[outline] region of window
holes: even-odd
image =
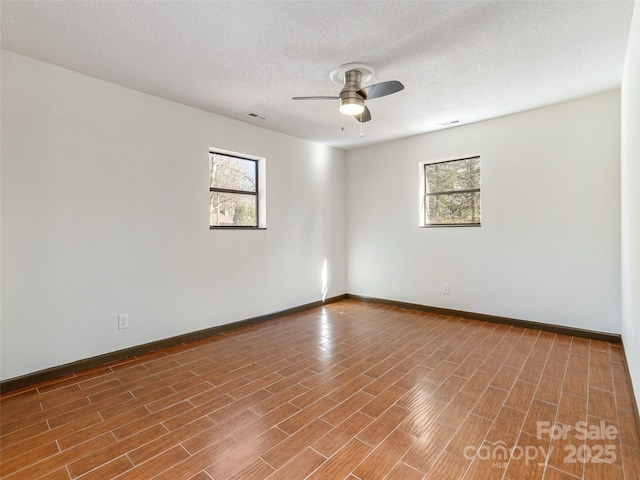
[[[480,199],[480,156],[424,164],[424,185],[423,226],[479,226],[481,210]]]
[[[260,160],[212,150],[209,155],[210,201],[210,228],[257,228],[261,226],[259,201],[261,197],[259,177],[259,168]]]

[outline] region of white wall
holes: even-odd
[[[139,344],[308,303],[321,298],[321,269],[326,257],[329,268],[329,296],[350,293],[623,334],[636,386],[640,385],[640,349],[632,349],[640,337],[638,292],[638,134],[626,134],[627,162],[621,177],[631,181],[621,195],[636,195],[623,212],[625,323],[621,325],[620,200],[620,99],[617,91],[545,108],[348,152],[346,166],[343,152],[183,106],[4,51],[2,55],[1,182],[1,377],[5,379]],[[207,153],[210,146],[268,158],[268,229],[263,231],[212,231],[208,230]],[[418,162],[481,154],[483,226],[479,228],[418,229]],[[623,89],[623,129],[638,132],[638,64],[628,60]],[[117,313],[130,313],[130,329],[116,330]],[[637,17],[631,35],[638,51]],[[449,282],[450,294],[441,294],[441,282]]]
[[[266,130],[110,84],[12,53],[2,51],[1,169],[2,232],[1,379],[6,379],[123,348],[313,302],[322,299],[321,270],[326,257],[329,275],[328,297],[345,293],[344,152]],[[208,221],[208,151],[210,146],[267,158],[268,230],[257,231],[210,231]],[[117,331],[117,313],[130,313],[130,329]]]
[[[622,242],[622,334],[625,350],[636,398],[640,403],[640,0],[635,3],[622,86],[622,127],[621,182],[622,216],[621,220]]]
[[[347,287],[348,293],[613,333],[620,333],[620,190],[619,186],[620,130],[619,90],[549,107],[351,151],[347,155]],[[481,154],[482,226],[465,228],[418,228],[420,198],[418,194],[419,162],[462,157]],[[449,295],[441,294],[443,282],[449,283]]]

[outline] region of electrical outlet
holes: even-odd
[[[442,293],[444,294],[448,294],[449,292],[449,287],[448,283],[443,283],[442,286]]]
[[[118,317],[118,329],[126,329],[129,327],[129,323],[128,314],[124,313],[125,314],[119,314]]]

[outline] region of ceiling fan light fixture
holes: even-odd
[[[393,94],[403,90],[404,86],[399,81],[393,80],[362,87],[362,82],[371,79],[376,72],[368,65],[351,63],[338,67],[331,72],[330,77],[335,83],[342,83],[343,87],[338,96],[315,96],[293,97],[292,100],[340,100],[339,110],[342,114],[351,116],[361,124],[372,120],[371,114],[365,102],[377,98]]]
[[[342,114],[355,116],[356,115],[360,115],[364,110],[364,100],[360,98],[341,98],[340,103],[340,111]]]

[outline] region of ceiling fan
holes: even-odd
[[[349,63],[338,67],[330,72],[330,77],[335,83],[344,85],[338,96],[320,96],[292,97],[293,100],[339,100],[339,109],[341,113],[352,116],[361,123],[371,121],[371,114],[365,103],[365,101],[396,93],[404,89],[404,85],[398,81],[388,81],[362,87],[361,83],[370,81],[375,74],[374,68],[360,63]]]

